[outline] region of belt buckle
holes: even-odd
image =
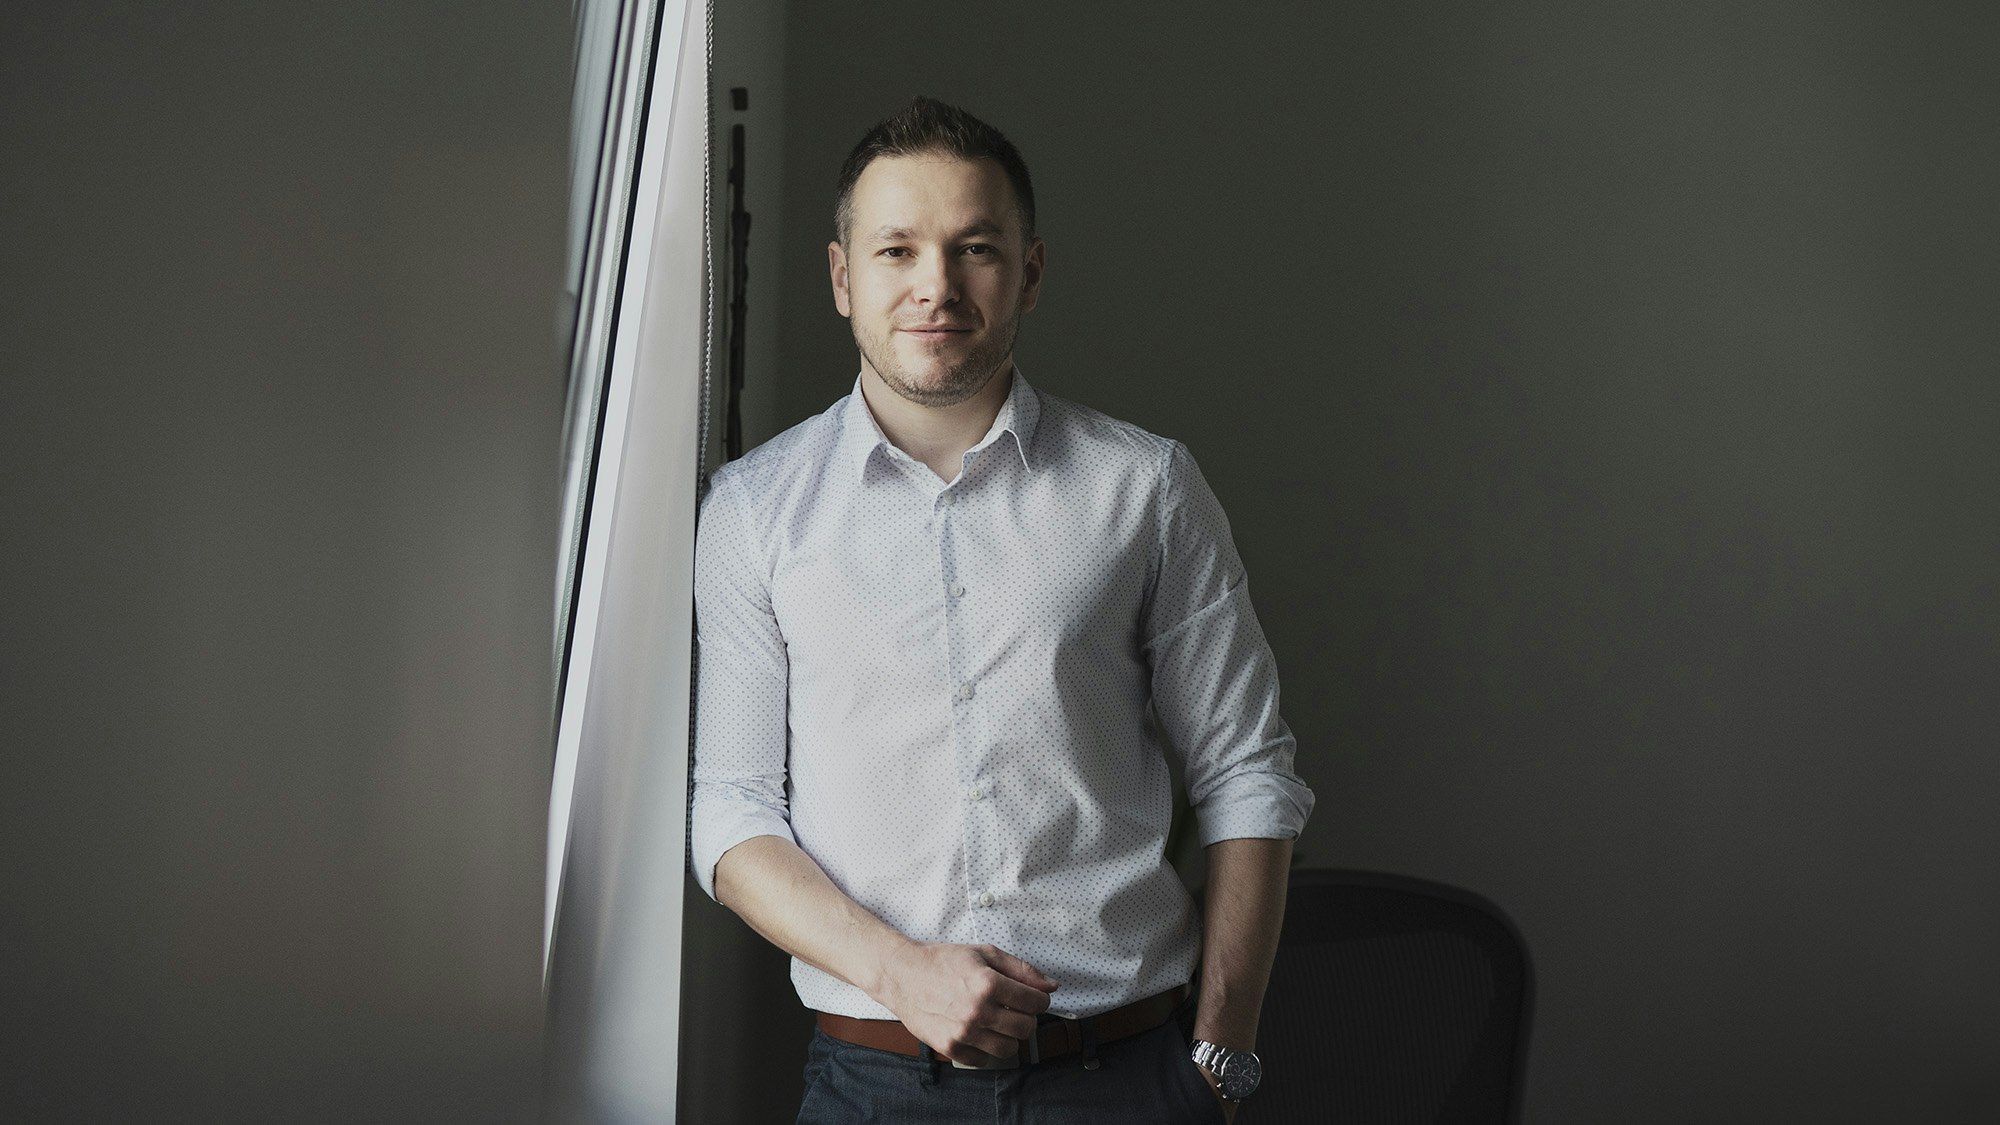
[[[1013,1057],[995,1060],[985,1064],[975,1064],[965,1063],[955,1059],[950,1060],[952,1067],[958,1069],[981,1071],[996,1071],[1018,1069],[1022,1064],[1018,1054]]]
[[[949,1060],[953,1068],[958,1069],[980,1071],[998,1071],[1018,1069],[1024,1065],[1021,1058],[1024,1051],[1030,1056],[1029,1063],[1039,1061],[1038,1038],[1039,1027],[1037,1034],[1024,1042],[1023,1049],[1017,1051],[1014,1056],[1003,1058],[996,1058],[989,1062],[981,1064],[964,1063],[956,1059]]]
[[[1069,1055],[1075,1051],[1081,1051],[1084,1046],[1084,1022],[1069,1015],[1045,1015],[1034,1027],[1034,1039],[1028,1040],[1028,1062],[1035,1063],[1042,1061],[1042,1029],[1053,1023],[1060,1023],[1069,1046],[1055,1053],[1059,1055]]]
[[[1027,1042],[1028,1054],[1028,1063],[1035,1064],[1041,1062],[1040,1040],[1041,1032],[1050,1025],[1059,1023],[1065,1026],[1067,1045],[1059,1054],[1065,1054],[1081,1049],[1083,1038],[1080,1019],[1052,1014],[1044,1014],[1038,1022],[1035,1032]]]

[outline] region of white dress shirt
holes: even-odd
[[[860,390],[715,472],[699,522],[695,588],[699,653],[691,855],[697,881],[712,896],[715,864],[730,847],[762,834],[794,840],[844,893],[901,933],[920,940],[991,944],[1023,958],[1059,983],[1050,1010],[1071,1017],[1091,1016],[1189,981],[1202,941],[1194,905],[1163,852],[1173,809],[1166,747],[1180,754],[1201,840],[1296,837],[1314,800],[1293,769],[1295,741],[1278,712],[1278,679],[1222,509],[1182,444],[1029,387],[1018,371],[998,417],[949,483],[885,439]],[[858,988],[794,958],[791,977],[808,1008],[857,1018],[894,1018]]]

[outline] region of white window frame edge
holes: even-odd
[[[544,920],[543,973],[545,988],[552,961],[556,922],[569,854],[575,786],[604,592],[619,484],[621,480],[655,238],[672,132],[673,112],[691,14],[699,0],[687,0],[661,8],[658,44],[677,44],[672,81],[653,81],[642,152],[636,153],[638,181],[632,196],[630,235],[621,254],[601,254],[587,330],[601,341],[613,296],[618,296],[617,332],[604,385],[604,421],[597,451],[597,474],[592,495],[592,520],[583,544],[568,667],[559,715],[550,802]],[[644,66],[625,65],[623,88],[606,127],[606,144],[629,152],[628,134],[640,125],[636,111],[661,60],[651,56]],[[652,45],[628,31],[626,51],[652,51]],[[614,184],[623,182],[629,167],[614,167]],[[634,19],[648,6],[633,4]],[[625,276],[622,291],[616,281],[621,268]]]

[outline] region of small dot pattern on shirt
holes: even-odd
[[[845,893],[899,931],[922,940],[997,944],[1058,980],[1053,1011],[1090,1016],[1189,980],[1201,943],[1194,907],[1162,852],[1172,810],[1167,747],[1181,754],[1203,844],[1230,837],[1294,838],[1312,807],[1313,795],[1293,771],[1294,741],[1279,714],[1277,676],[1222,509],[1181,444],[1031,388],[1017,370],[1001,413],[949,483],[884,439],[859,390],[717,472],[703,506],[695,561],[699,664],[692,853],[696,878],[712,896],[714,864],[730,847],[761,834],[794,839]],[[805,1005],[865,1019],[890,1015],[858,989],[795,959],[792,976]]]

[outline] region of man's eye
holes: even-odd
[[[995,248],[987,244],[972,244],[964,247],[964,252],[976,256],[982,256],[991,254],[995,252]]]
[[[898,247],[891,247],[883,249],[880,253],[885,257],[896,258],[906,256],[909,252],[906,248]]]

